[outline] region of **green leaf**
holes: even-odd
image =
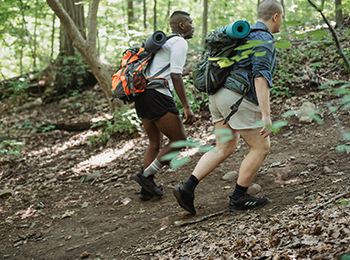
[[[336,7],[336,11],[338,11],[342,9],[343,7],[344,9],[344,5],[339,5]]]
[[[280,129],[281,128],[284,126],[286,126],[288,123],[288,121],[278,121],[274,123],[273,124],[273,125],[269,127],[270,129],[273,133],[277,133]]]
[[[287,117],[295,115],[295,111],[291,110],[289,111],[288,111],[282,114],[282,117],[286,118]]]
[[[192,141],[177,141],[170,144],[170,146],[174,148],[188,147],[198,147],[200,145],[199,141],[194,142]]]
[[[241,55],[243,56],[247,56],[253,53],[254,53],[254,51],[249,49],[250,50],[245,50],[244,53],[243,51]]]
[[[225,143],[233,139],[233,135],[229,135],[231,136],[223,136],[219,137],[219,139],[221,143]]]
[[[294,34],[293,37],[296,38],[305,38],[306,37],[306,33],[301,33],[299,34]]]
[[[174,152],[172,152],[163,156],[162,156],[161,160],[164,161],[169,161],[175,158],[180,155],[180,152],[176,151]]]
[[[344,205],[345,204],[347,204],[347,201],[346,200],[342,200],[340,203]]]
[[[82,176],[80,179],[80,181],[82,184],[85,180],[86,176]]]
[[[216,147],[210,146],[202,146],[199,148],[199,152],[207,152],[212,150]]]
[[[330,112],[332,113],[336,112],[339,108],[339,106],[335,106],[330,108]]]
[[[350,35],[350,29],[346,31],[345,34],[346,35]]]
[[[219,60],[218,62],[217,62],[220,67],[223,68],[228,67],[234,64],[233,63],[231,60],[230,60],[226,58],[226,59]]]
[[[350,150],[350,146],[348,145],[339,145],[341,146],[337,146],[335,150],[339,152],[348,152],[346,151]]]
[[[313,113],[312,113],[308,115],[314,119],[314,120],[320,124],[323,124],[324,122],[319,116]]]
[[[318,30],[308,32],[309,35],[313,36],[313,39],[319,39],[323,37],[324,36],[328,35],[328,32],[324,30],[320,29]]]
[[[291,47],[292,45],[291,43],[283,41],[281,41],[276,43],[275,42],[274,47],[277,48],[286,49]]]
[[[172,160],[170,164],[171,168],[173,168],[174,169],[179,167],[189,162],[190,160],[190,158],[189,157],[185,157],[183,158],[182,158],[178,160]]]
[[[263,121],[259,121],[253,124],[254,129],[255,128],[260,128],[264,126],[264,122]]]
[[[345,135],[345,139],[348,140],[350,140],[350,133],[346,133]]]
[[[248,40],[246,44],[242,45],[239,46],[234,49],[237,50],[244,50],[249,49],[254,47],[259,46],[265,43],[271,42],[272,41],[268,41],[252,40]]]
[[[341,101],[341,104],[344,104],[350,102],[350,95],[347,95],[343,97]]]
[[[214,133],[216,136],[221,135],[232,135],[232,131],[229,129],[225,128],[223,129],[216,129],[214,132]]]
[[[261,57],[265,56],[266,52],[267,51],[264,51],[260,52],[256,52],[254,55],[258,57]]]
[[[296,20],[293,20],[289,21],[283,21],[283,24],[289,26],[295,26],[301,24],[301,22]]]

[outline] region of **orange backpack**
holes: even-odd
[[[170,63],[152,76],[145,76],[144,72],[146,67],[153,59],[155,53],[147,52],[144,47],[139,46],[135,46],[127,49],[123,54],[124,56],[121,61],[121,65],[117,72],[112,76],[112,100],[122,100],[125,102],[130,102],[135,101],[135,97],[139,94],[145,91],[146,88],[153,88],[162,86],[167,87],[168,83],[166,79],[162,77],[157,77],[163,72],[170,67]],[[172,37],[178,35],[171,35],[166,38],[166,41]]]

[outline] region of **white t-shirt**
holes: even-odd
[[[146,76],[152,76],[170,63],[170,68],[166,70],[158,76],[166,78],[168,82],[170,90],[173,90],[174,86],[170,74],[173,73],[178,74],[182,74],[183,70],[185,64],[188,47],[186,40],[181,37],[175,36],[167,41],[155,55],[150,67],[146,71]],[[168,96],[172,96],[172,94],[168,88],[163,87],[155,89],[159,92]]]

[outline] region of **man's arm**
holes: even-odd
[[[185,120],[184,124],[192,124],[194,121],[194,115],[189,105],[182,77],[182,75],[180,74],[171,73],[171,77],[173,84],[175,90],[184,108]]]
[[[271,131],[271,130],[267,127],[272,125],[272,123],[270,115],[270,87],[268,81],[263,77],[258,77],[260,78],[255,78],[254,81],[256,92],[259,104],[260,109],[262,114],[262,120],[264,123],[264,125],[261,131],[260,130],[260,135],[264,137],[265,138],[270,135]]]

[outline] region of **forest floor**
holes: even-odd
[[[293,97],[272,101],[273,121],[284,120],[281,115],[290,110],[298,110],[306,100],[315,104],[324,123],[301,123],[299,116],[290,116],[287,126],[271,136],[271,151],[263,164],[254,181],[254,194],[269,197],[270,203],[260,210],[234,213],[228,211],[228,196],[232,194],[240,164],[249,149],[242,139],[235,152],[197,186],[195,204],[197,213],[194,217],[179,207],[172,193],[172,188],[189,177],[201,155],[193,148],[184,149],[183,154],[191,154],[191,162],[177,168],[163,167],[156,177],[156,182],[163,184],[164,196],[145,202],[139,199],[140,186],[131,177],[140,171],[144,152],[147,146],[147,138],[142,131],[138,135],[122,134],[113,136],[105,146],[91,146],[89,136],[97,134],[99,129],[82,131],[52,130],[39,132],[34,130],[47,124],[84,122],[108,117],[108,108],[101,90],[96,87],[74,98],[42,106],[38,100],[30,105],[12,106],[3,99],[1,110],[3,131],[19,137],[27,144],[20,150],[20,157],[0,159],[0,259],[189,259],[339,259],[343,255],[350,254],[350,159],[349,153],[336,151],[337,146],[347,144],[343,134],[350,131],[350,110],[340,110],[332,114],[326,104],[337,105],[341,99],[324,91],[306,88],[297,90]],[[208,110],[204,107],[197,115],[197,121],[191,126],[186,126],[187,136],[208,145],[214,145],[213,128]],[[233,177],[223,179],[229,172]]]

